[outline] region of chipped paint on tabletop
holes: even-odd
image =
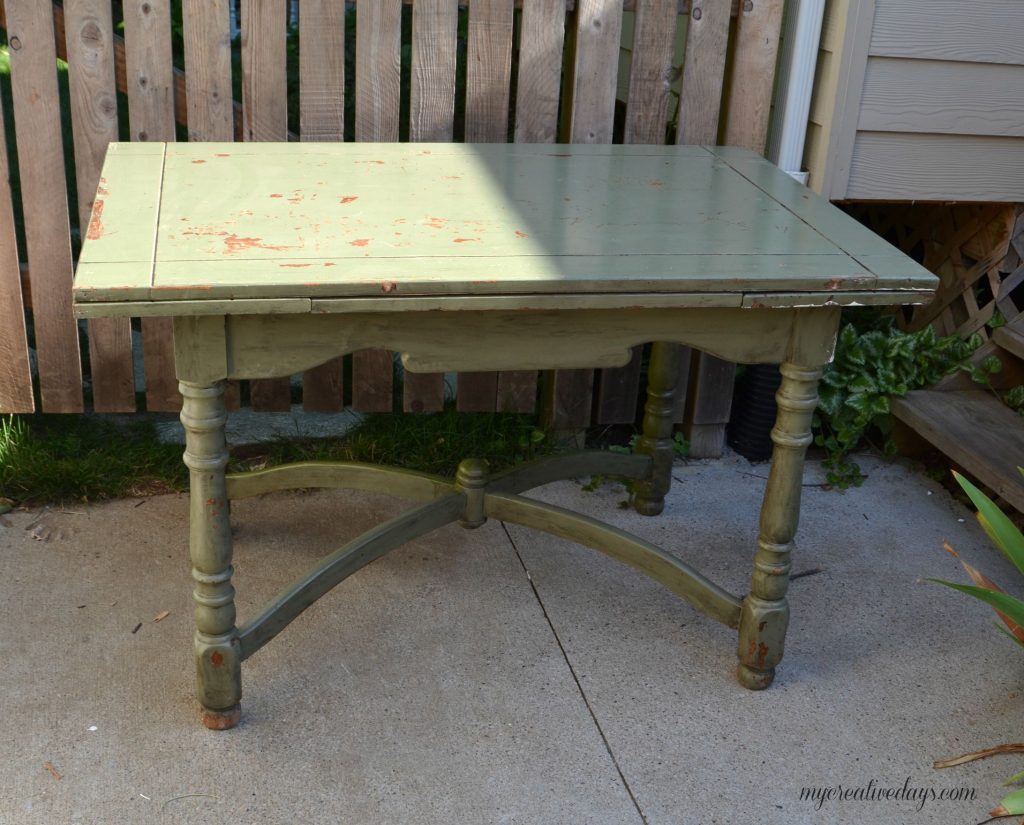
[[[541,294],[603,292],[728,292],[778,295],[747,306],[829,306],[828,299],[795,296],[885,290],[877,302],[918,301],[933,288],[933,278],[882,241],[851,232],[835,241],[821,226],[847,227],[853,221],[826,202],[779,182],[775,192],[769,184],[782,174],[754,156],[695,147],[482,145],[199,143],[136,146],[112,143],[86,237],[75,300],[106,300],[115,281],[140,294],[207,292],[218,299],[380,295],[381,283],[401,284],[403,294]]]
[[[87,240],[99,240],[103,235],[104,231],[104,227],[102,219],[105,202],[102,198],[97,198],[94,202],[86,236]]]

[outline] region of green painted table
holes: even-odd
[[[193,565],[198,695],[207,727],[226,729],[239,720],[241,663],[332,587],[369,562],[413,538],[455,521],[474,528],[490,517],[547,531],[601,551],[651,576],[712,617],[738,630],[739,682],[750,688],[768,687],[781,656],[788,617],[786,590],[818,377],[831,357],[841,305],[924,303],[935,293],[935,278],[850,218],[749,151],[717,147],[400,144],[132,144],[111,144],[74,282],[77,316],[168,316],[172,318],[191,481],[190,550]],[[484,462],[467,458],[454,480],[360,464],[308,463],[226,476],[224,382],[291,375],[355,350],[377,347],[400,351],[406,369],[427,372],[612,367],[627,363],[631,346],[654,341],[643,433],[637,455],[566,454],[491,477]],[[779,410],[749,594],[733,596],[664,549],[591,519],[520,495],[552,480],[590,473],[620,474],[637,480],[636,509],[651,516],[660,513],[670,480],[673,397],[681,343],[742,363],[781,363]],[[311,487],[353,488],[394,493],[423,503],[330,554],[242,626],[236,624],[228,501],[273,490]]]

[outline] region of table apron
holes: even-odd
[[[389,313],[345,313],[318,315],[242,315],[175,318],[176,359],[179,379],[199,382],[278,377],[305,371],[340,355],[367,348],[383,348],[401,353],[404,366],[412,372],[471,371],[613,367],[628,363],[632,346],[653,341],[678,342],[737,363],[778,363],[823,364],[831,360],[840,310],[834,307],[780,309],[698,308],[519,311],[436,311]]]

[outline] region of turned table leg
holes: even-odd
[[[648,374],[647,398],[643,423],[643,432],[636,450],[652,457],[652,469],[650,478],[637,483],[634,505],[639,514],[652,516],[660,514],[664,507],[664,499],[670,487],[674,448],[673,437],[674,423],[673,419],[674,399],[678,381],[681,353],[680,344],[657,342],[652,345]]]
[[[810,424],[817,402],[817,386],[822,370],[785,363],[781,366],[782,382],[776,397],[778,408],[776,424],[771,434],[774,444],[772,462],[760,516],[760,533],[755,557],[751,591],[743,601],[740,617],[737,676],[742,685],[751,689],[764,689],[772,683],[776,666],[782,658],[789,614],[786,596],[789,580],[791,552],[798,522],[805,452],[812,439]]]
[[[240,674],[241,656],[235,620],[234,589],[232,585],[232,548],[225,471],[228,460],[224,430],[226,419],[224,400],[225,383],[221,381],[206,385],[181,381],[179,387],[184,399],[181,417],[186,433],[184,460],[190,471],[190,551],[195,587],[193,592],[195,625],[194,654],[197,673],[197,694],[202,710],[202,721],[209,729],[222,730],[236,726],[240,715],[241,681]]]

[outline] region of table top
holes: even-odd
[[[109,148],[75,278],[74,298],[79,316],[122,314],[190,314],[206,307],[218,312],[296,312],[371,303],[374,309],[422,307],[465,298],[478,308],[580,301],[668,304],[801,306],[828,303],[918,303],[929,299],[937,284],[935,277],[851,218],[752,152],[726,147],[614,145],[255,143],[112,143]]]

